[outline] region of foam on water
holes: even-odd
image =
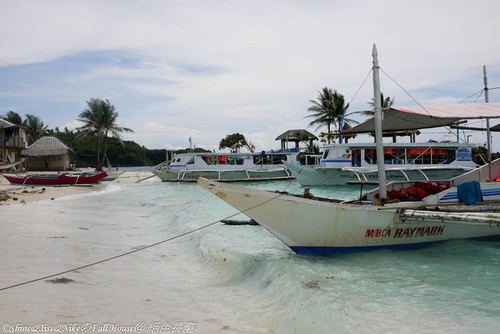
[[[328,257],[298,256],[261,226],[232,226],[219,223],[186,236],[122,258],[64,275],[76,282],[65,285],[40,282],[0,292],[0,322],[33,324],[78,322],[135,324],[140,321],[151,322],[197,321],[196,333],[292,333],[495,333],[500,321],[499,287],[497,283],[500,272],[500,242],[454,241],[409,251],[380,251],[345,254]],[[3,233],[0,239],[0,281],[4,286],[83,265],[179,235],[234,214],[236,210],[194,184],[162,183],[153,179],[139,184],[113,184],[92,196],[82,195],[49,202],[13,206],[1,211]],[[299,193],[304,189],[294,182],[251,183],[246,186]],[[312,190],[318,196],[352,197],[359,195],[356,187],[325,188]]]

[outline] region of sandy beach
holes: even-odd
[[[497,334],[499,325],[500,305],[495,297],[500,295],[499,243],[494,241],[457,240],[411,250],[387,250],[347,253],[329,257],[300,256],[295,254],[277,238],[260,226],[211,224],[237,211],[194,183],[162,182],[156,177],[137,183],[148,174],[127,171],[116,180],[89,187],[29,187],[11,186],[0,180],[1,188],[20,197],[0,207],[0,290],[0,322],[4,332],[15,333],[34,331],[76,333],[89,332],[154,332],[175,333],[174,328],[189,328],[190,333],[318,333],[412,333]],[[302,189],[297,181],[270,181],[250,186],[297,193]],[[322,190],[326,194],[350,196],[358,194],[359,189],[346,186]]]
[[[23,204],[26,204],[42,200],[56,200],[61,197],[86,193],[99,190],[101,187],[102,183],[90,185],[73,185],[51,186],[44,186],[20,185],[10,184],[8,180],[1,176],[0,177],[0,206]],[[128,182],[132,183],[153,175],[148,172],[125,172],[113,182]]]

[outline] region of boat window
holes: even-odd
[[[365,162],[369,164],[376,164],[376,150],[374,149],[366,149],[365,152]]]
[[[194,164],[194,160],[196,160],[194,158],[196,157],[192,156],[186,164]]]
[[[326,149],[323,155],[323,158],[321,159],[326,159],[328,156],[329,152],[328,148],[327,151]]]
[[[384,149],[384,164],[395,165],[405,164],[405,149],[393,148]],[[373,165],[377,163],[376,149],[365,149],[365,162]]]
[[[447,149],[437,148],[427,148],[424,147],[420,148],[410,148],[406,149],[406,158],[405,155],[405,149],[384,149],[384,161],[386,165],[392,165],[405,164],[405,160],[410,164],[424,164],[428,165],[445,164],[449,164],[457,159],[457,154],[456,150],[452,148]],[[377,163],[376,150],[374,149],[365,149],[365,162],[372,165]],[[470,162],[470,152],[466,149],[462,149],[468,152],[462,152],[463,160],[468,158]]]
[[[454,149],[445,149],[423,148],[417,148],[415,149],[407,149],[408,157],[409,161],[413,164],[448,164],[456,160],[456,153]]]
[[[236,157],[228,156],[227,159],[227,164],[234,165],[243,165],[244,162],[244,158],[240,157]]]
[[[243,157],[223,156],[201,156],[201,157],[205,162],[206,164],[211,165],[243,165],[244,163],[245,158]]]
[[[271,165],[282,164],[282,161],[286,161],[288,156],[284,155],[276,155],[270,154],[268,155],[257,155],[253,157],[253,161],[255,165]]]
[[[212,161],[212,156],[201,156],[202,160],[207,164],[209,165],[213,164]]]
[[[361,157],[360,150],[355,150],[357,151],[353,151],[353,153],[351,157],[351,162],[352,166],[359,167],[361,167]]]

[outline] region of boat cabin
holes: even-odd
[[[400,143],[384,144],[384,155],[385,165],[443,165],[452,166],[457,165],[474,168],[476,165],[472,160],[471,146],[468,144],[464,144],[449,142],[429,142],[427,143]],[[351,143],[353,144],[334,144],[325,146],[323,156],[320,163],[320,167],[325,168],[360,167],[373,167],[377,165],[376,148],[376,143],[362,144]]]
[[[175,154],[172,159],[169,166],[169,170],[210,170],[253,169],[260,168],[265,169],[272,168],[272,166],[282,165],[283,160],[294,163],[298,154],[298,149],[294,149],[282,150],[273,152],[249,153],[189,153]]]

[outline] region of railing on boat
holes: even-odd
[[[466,173],[456,177],[450,180],[452,187],[466,182],[473,181],[485,182],[492,181],[496,180],[500,175],[500,157],[490,163],[492,171],[492,180],[489,179],[489,165],[487,164]]]
[[[345,167],[347,168],[343,168],[343,170],[347,170],[352,172],[357,178],[359,183],[364,182],[368,182],[368,179],[364,172],[355,170],[351,167]],[[427,175],[420,169],[413,169],[416,170],[422,174],[426,181],[430,181]],[[397,171],[401,172],[407,181],[411,181],[408,175],[402,170],[398,169]],[[371,171],[368,173],[373,173],[377,171]]]

